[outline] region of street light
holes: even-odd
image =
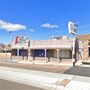
[[[9,32],[11,36],[10,41],[10,46],[12,44],[13,38],[13,31],[7,31]],[[12,59],[12,48],[11,50],[11,61]]]
[[[11,35],[11,43],[13,39],[13,31],[9,31],[9,32]]]

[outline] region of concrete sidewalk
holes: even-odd
[[[90,90],[90,78],[86,77],[77,76],[73,75],[60,74],[56,73],[45,72],[41,71],[37,71],[22,69],[16,68],[12,68],[0,66],[0,78],[3,79],[9,80],[12,81],[21,83],[37,87],[49,90],[77,90],[75,89],[80,90]]]
[[[25,60],[19,60],[21,61],[17,61],[17,63],[30,64],[35,64],[48,65],[62,65],[69,66],[73,66],[73,64],[72,60],[70,61],[71,60],[67,61],[63,61],[59,63],[60,62],[50,62],[46,63],[45,61],[40,60],[30,61],[32,62]],[[78,61],[76,62],[76,66],[80,66],[82,63],[81,59],[80,61]]]
[[[26,60],[2,60],[2,62],[9,62],[16,63],[27,64],[31,64],[44,65],[50,65],[57,66],[55,65],[62,66],[71,66],[69,67],[73,66],[73,64],[72,60],[67,60],[69,61],[63,60],[62,62],[58,62],[54,61],[46,63],[45,61],[41,60],[30,61]],[[75,65],[77,66],[81,66],[82,65],[82,61],[80,60],[78,61],[77,61]]]

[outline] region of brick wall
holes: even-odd
[[[83,41],[83,60],[88,60],[89,58],[89,47],[88,42],[90,41],[87,40],[85,41]]]

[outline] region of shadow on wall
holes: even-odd
[[[72,67],[65,71],[64,74],[76,75],[83,76],[90,77],[90,67],[86,67],[74,66],[76,67]]]

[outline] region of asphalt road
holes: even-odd
[[[14,82],[8,81],[9,80],[0,79],[0,90],[45,90],[40,88],[35,87],[22,84]]]

